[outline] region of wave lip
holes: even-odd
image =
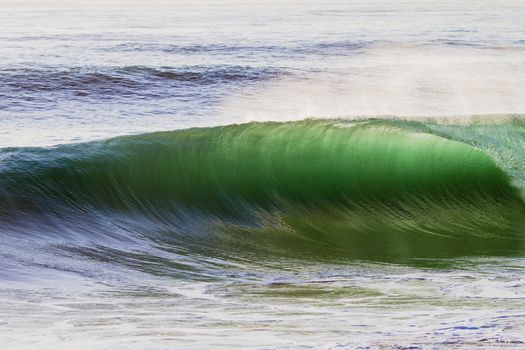
[[[500,254],[520,251],[523,240],[523,201],[507,176],[487,154],[466,144],[378,120],[353,122],[306,120],[299,122],[277,123],[255,123],[121,137],[104,141],[45,149],[10,149],[2,151],[0,193],[0,215],[12,222],[23,212],[31,212],[48,217],[64,208],[85,214],[119,218],[130,231],[142,231],[147,238],[163,232],[183,241],[198,237],[203,246],[219,244],[225,250],[269,248],[273,252],[278,250],[374,259],[426,257],[471,254]]]

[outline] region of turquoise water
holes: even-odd
[[[59,2],[6,3],[0,15],[0,250],[0,338],[7,348],[156,349],[171,348],[336,349],[423,349],[518,348],[524,344],[525,286],[523,279],[525,248],[525,81],[524,6],[517,2],[418,2],[414,3],[304,2],[155,2],[149,5],[76,1],[67,6]]]

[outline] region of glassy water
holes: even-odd
[[[459,1],[374,2],[342,1],[237,2],[221,1],[88,2],[0,2],[0,338],[7,348],[143,349],[147,348],[362,349],[519,348],[525,346],[525,259],[525,117],[525,4],[519,1]]]

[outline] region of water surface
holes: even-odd
[[[183,2],[6,2],[0,12],[0,339],[9,348],[142,349],[146,348],[361,349],[520,348],[524,345],[525,135],[525,6],[519,1],[316,2],[231,1]]]

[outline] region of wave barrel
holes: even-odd
[[[520,252],[523,239],[523,203],[518,191],[510,183],[508,175],[485,153],[466,144],[427,133],[394,126],[372,120],[356,122],[306,120],[299,122],[277,123],[253,123],[212,128],[200,128],[122,137],[91,143],[59,146],[46,149],[5,149],[1,151],[0,172],[0,219],[12,223],[30,214],[48,216],[63,210],[108,216],[129,217],[129,225],[141,216],[153,232],[171,223],[171,234],[182,236],[191,230],[198,232],[203,242],[219,241],[223,249],[237,249],[237,238],[252,247],[276,247],[287,252],[308,252],[319,256],[334,255],[370,259],[433,257],[469,254],[503,254]]]

